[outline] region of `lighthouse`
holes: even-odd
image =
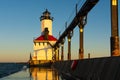
[[[53,17],[50,16],[51,13],[46,9],[45,13],[44,11],[43,14],[40,18],[41,24],[41,31],[43,35],[44,33],[44,29],[47,28],[48,28],[49,34],[50,35],[52,35],[52,25]]]
[[[33,50],[34,50],[32,59],[34,64],[38,64],[43,63],[50,61],[52,61],[53,54],[53,50],[52,47],[55,43],[57,40],[52,34],[52,27],[53,17],[51,17],[51,13],[46,9],[43,13],[41,17],[40,16],[41,28],[41,35],[34,39],[33,42]]]

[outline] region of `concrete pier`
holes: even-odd
[[[74,60],[62,61],[55,62],[53,65],[56,70],[57,68],[57,71],[64,77],[62,78],[66,78],[68,80],[120,80],[120,57],[104,57],[106,58],[101,58],[87,59],[77,60],[76,59],[77,63],[76,65],[75,63],[74,70],[71,66]]]

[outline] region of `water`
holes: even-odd
[[[53,69],[49,68],[28,68],[30,69],[26,69],[16,73],[12,74],[11,75],[0,79],[1,80],[62,80],[60,76],[59,77],[58,72]]]
[[[22,69],[24,65],[27,65],[24,63],[0,63],[0,78],[4,77],[17,72],[20,71],[22,70],[20,69]]]

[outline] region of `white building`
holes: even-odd
[[[52,46],[54,45],[57,40],[52,34],[52,25],[53,17],[50,16],[50,12],[46,9],[45,13],[44,11],[43,14],[40,18],[41,24],[41,35],[33,40],[34,44],[33,47],[34,51],[33,55],[32,60],[42,60],[40,61],[44,60],[42,61],[47,60],[52,60],[53,52]]]

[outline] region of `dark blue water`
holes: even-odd
[[[1,78],[0,79],[1,80],[62,80],[57,71],[51,68],[28,68],[24,69],[24,67],[23,69],[24,65],[20,65],[11,63],[12,64],[3,64],[1,65],[0,63],[0,75],[1,73],[3,77],[5,74],[5,77]]]
[[[17,72],[22,70],[23,66],[27,64],[21,63],[0,63],[0,78],[4,77]]]

